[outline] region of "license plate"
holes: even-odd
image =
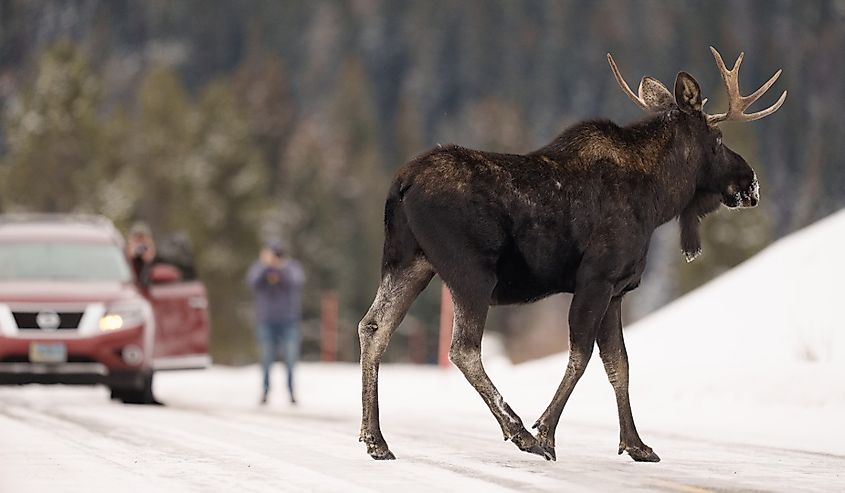
[[[66,345],[59,343],[33,343],[30,345],[29,356],[30,362],[37,363],[62,363],[67,361],[67,354]]]

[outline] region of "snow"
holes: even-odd
[[[360,368],[351,364],[302,364],[299,374],[300,405],[290,407],[283,392],[274,393],[267,407],[259,407],[260,373],[256,366],[235,369],[216,367],[204,372],[174,372],[159,375],[155,390],[166,407],[125,406],[109,401],[105,389],[36,386],[0,389],[0,491],[72,492],[125,491],[397,491],[582,491],[829,490],[842,482],[845,457],[734,443],[723,431],[704,438],[689,438],[689,430],[679,430],[674,423],[643,424],[639,431],[663,458],[660,464],[638,464],[616,453],[618,434],[613,416],[590,423],[590,411],[612,402],[589,401],[586,387],[578,402],[574,396],[558,431],[557,463],[518,451],[511,443],[502,441],[498,425],[458,371],[406,365],[384,365],[381,380],[382,428],[399,460],[386,462],[371,461],[358,441]],[[501,361],[490,361],[491,373],[515,408],[528,422],[541,412],[520,389],[520,385],[552,392],[555,383],[550,375],[541,382],[520,381],[516,376],[533,368],[515,368]],[[642,398],[641,414],[650,415],[653,407]],[[281,368],[273,374],[281,384]],[[708,420],[700,415],[696,427]]]
[[[241,368],[215,367],[207,371],[162,373],[156,376],[155,390],[164,407],[124,406],[108,400],[106,389],[38,386],[0,389],[0,491],[107,491],[120,484],[121,491],[470,491],[577,491],[828,490],[841,488],[845,466],[845,337],[838,304],[845,260],[840,254],[845,238],[845,210],[775,244],[751,260],[626,330],[634,414],[641,436],[664,460],[658,464],[639,464],[616,454],[618,431],[614,396],[596,353],[570,399],[557,432],[557,463],[521,452],[502,438],[500,429],[482,401],[456,369],[382,364],[380,387],[382,429],[398,461],[373,462],[357,440],[360,414],[360,369],[354,364],[302,364],[298,373],[299,405],[289,406],[283,391],[274,392],[267,407],[259,407],[260,371],[256,366]],[[514,366],[486,346],[485,367],[507,401],[529,427],[545,408],[566,368],[566,354]],[[277,388],[284,387],[280,368],[273,374]]]
[[[780,240],[750,260],[625,330],[631,370],[631,394],[636,423],[680,435],[845,455],[845,327],[842,311],[845,258],[841,254],[845,241],[845,209],[797,233]],[[615,414],[612,393],[598,358],[594,358],[564,414],[593,422],[609,422]],[[560,355],[523,365],[514,372],[519,378],[534,380],[555,372],[562,374],[567,356]]]

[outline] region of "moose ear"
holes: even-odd
[[[687,114],[700,113],[703,105],[699,85],[695,79],[689,74],[683,71],[678,73],[675,83],[674,91],[676,103],[680,110]]]
[[[638,90],[638,94],[640,98],[648,107],[651,111],[658,112],[669,110],[675,107],[675,101],[669,90],[659,81],[651,77],[646,76],[642,78]]]

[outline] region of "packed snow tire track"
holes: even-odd
[[[105,389],[56,387],[0,388],[0,429],[4,438],[0,447],[0,491],[54,491],[59,484],[63,491],[106,491],[119,484],[128,491],[241,491],[455,491],[589,491],[598,487],[605,491],[652,491],[825,489],[842,480],[845,458],[840,456],[675,436],[647,428],[642,430],[665,457],[661,464],[638,464],[614,452],[618,433],[612,420],[600,425],[564,417],[558,437],[558,462],[550,462],[523,453],[497,438],[498,427],[479,400],[455,398],[463,409],[407,394],[401,400],[385,397],[385,428],[400,460],[387,462],[370,460],[357,442],[358,417],[355,409],[357,369],[354,365],[304,365],[301,378],[305,396],[319,388],[334,387],[336,400],[323,396],[304,397],[302,406],[290,407],[280,395],[263,409],[247,390],[258,390],[258,368],[232,369],[215,368],[203,374],[166,374],[156,389],[166,406],[128,406],[109,401]],[[459,372],[385,366],[384,388],[395,389],[410,381],[417,390],[441,387],[445,396],[462,389]]]

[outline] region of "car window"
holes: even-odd
[[[131,278],[129,267],[122,252],[116,245],[95,243],[29,242],[16,242],[12,243],[0,243],[0,281],[19,280],[67,280],[90,281],[109,281],[128,282]]]

